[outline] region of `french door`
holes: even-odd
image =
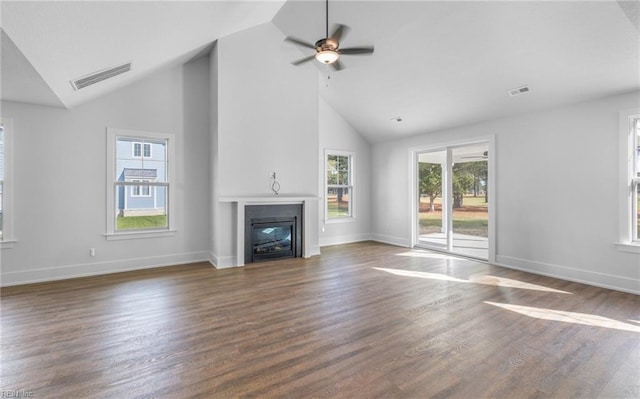
[[[492,260],[493,244],[490,232],[493,228],[490,216],[490,204],[493,189],[492,172],[490,168],[490,160],[492,140],[452,145],[441,147],[414,151],[416,185],[414,199],[415,218],[414,229],[414,245],[416,246],[484,260]]]

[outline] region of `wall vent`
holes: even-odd
[[[109,68],[87,75],[70,81],[71,84],[75,91],[90,86],[94,84],[116,76],[131,70],[132,64],[131,62],[125,64]]]
[[[517,88],[508,90],[508,94],[511,96],[515,96],[526,93],[530,91],[530,89],[527,85]]]

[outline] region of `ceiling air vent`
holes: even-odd
[[[77,79],[71,80],[70,82],[75,91],[92,85],[105,80],[116,76],[131,70],[132,63],[130,62],[125,64],[105,69],[85,76]]]
[[[509,95],[511,96],[515,96],[526,93],[530,91],[530,89],[527,85],[517,88],[508,90]]]

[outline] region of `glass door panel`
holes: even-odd
[[[453,164],[452,169],[452,229],[453,239],[451,252],[483,259],[488,259],[488,223],[489,219],[488,208],[488,149],[486,144],[453,148],[452,153]]]
[[[418,191],[419,195],[418,224],[418,243],[443,250],[447,250],[447,242],[446,219],[443,218],[443,185],[444,181],[443,176],[445,170],[446,160],[446,151],[439,151],[419,154],[418,159]]]

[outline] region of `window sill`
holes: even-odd
[[[640,242],[638,243],[632,243],[626,242],[628,243],[615,243],[616,247],[621,251],[626,252],[640,254]]]
[[[343,218],[338,218],[328,219],[324,220],[325,224],[347,223],[356,221],[356,217],[341,217]]]
[[[105,238],[109,241],[139,239],[156,238],[173,236],[176,234],[176,230],[164,230],[160,231],[141,231],[118,233],[113,233],[105,234]]]
[[[3,240],[5,241],[0,241],[0,249],[11,249],[17,241],[13,240]]]

